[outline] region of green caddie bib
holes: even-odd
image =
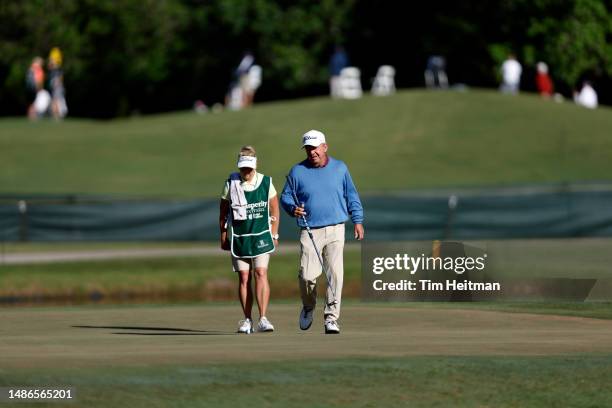
[[[268,176],[264,176],[260,186],[251,192],[244,192],[247,203],[246,210],[246,220],[232,220],[231,225],[231,231],[232,235],[231,244],[231,252],[235,257],[242,258],[251,258],[274,251],[274,245],[271,232],[269,209],[269,191],[272,179]]]

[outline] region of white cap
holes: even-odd
[[[238,169],[239,168],[243,168],[245,167],[255,169],[257,164],[257,158],[252,156],[239,156],[237,164]]]
[[[325,135],[321,132],[317,130],[310,130],[303,135],[302,142],[302,147],[307,146],[311,146],[316,147],[321,144],[326,143]]]

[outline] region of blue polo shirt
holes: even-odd
[[[306,218],[310,227],[317,228],[346,222],[350,218],[354,224],[363,224],[363,208],[358,194],[347,167],[345,163],[328,155],[328,163],[323,167],[313,167],[306,159],[291,169],[281,195],[281,206],[291,217],[296,204],[291,192],[290,183],[300,202],[305,204]],[[303,220],[298,218],[299,227],[305,227]]]

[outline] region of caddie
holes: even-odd
[[[271,254],[278,245],[279,211],[278,197],[270,177],[257,172],[257,159],[255,149],[251,146],[243,146],[240,151],[237,164],[239,171],[231,174],[225,183],[221,197],[219,221],[221,248],[230,251],[233,269],[239,275],[239,297],[245,319],[239,322],[238,333],[252,333],[254,330],[251,312],[253,303],[252,282],[253,274],[255,278],[255,291],[260,317],[256,331],[267,332],[273,331],[274,327],[266,316],[270,293],[267,271]]]
[[[299,319],[300,330],[309,330],[313,320],[313,312],[316,305],[316,283],[323,270],[317,251],[318,250],[329,273],[330,284],[326,293],[326,303],[324,309],[324,329],[326,334],[336,334],[340,332],[339,323],[344,270],[343,265],[343,253],[345,238],[345,223],[349,217],[354,225],[354,237],[358,240],[364,239],[364,212],[358,193],[345,163],[328,155],[328,147],[324,133],[317,130],[311,130],[302,135],[302,143],[307,159],[292,167],[281,195],[281,205],[288,214],[296,218],[300,229],[300,245],[301,251],[298,278],[302,303]],[[307,223],[312,232],[313,240],[308,236]]]

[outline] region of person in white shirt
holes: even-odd
[[[574,92],[574,99],[575,103],[582,106],[590,109],[594,109],[598,107],[598,97],[596,92],[589,82],[585,81],[580,92]]]
[[[517,94],[519,90],[520,80],[522,72],[522,67],[513,54],[509,54],[508,58],[504,61],[501,67],[502,81],[500,86],[500,90],[502,93]]]
[[[257,171],[257,159],[255,149],[251,146],[243,146],[240,151],[237,164],[239,171],[231,174],[226,181],[221,195],[219,224],[221,249],[231,251],[232,266],[238,277],[239,282],[238,289],[239,297],[245,318],[239,322],[238,333],[251,334],[255,329],[251,314],[253,303],[252,281],[255,280],[255,296],[258,306],[260,319],[256,329],[260,332],[273,332],[274,327],[266,316],[270,295],[270,289],[268,279],[268,268],[270,255],[278,245],[279,211],[278,197],[271,178]]]

